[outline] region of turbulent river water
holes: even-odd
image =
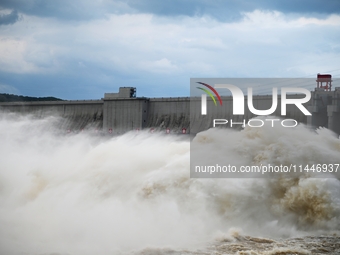
[[[340,187],[339,174],[330,173],[323,178],[313,178],[312,173],[293,178],[194,179],[189,176],[190,152],[190,141],[180,136],[143,132],[131,132],[117,137],[99,136],[91,132],[67,134],[55,129],[58,118],[37,119],[3,113],[0,117],[0,254],[54,255],[119,254],[229,254],[247,255],[330,254],[340,254]],[[192,142],[205,143],[211,140],[222,144],[218,147],[227,150],[223,157],[248,162],[293,163],[297,161],[307,163],[340,161],[340,142],[337,136],[325,128],[313,132],[302,125],[293,130],[287,129],[272,129],[265,132],[250,128],[240,131],[226,130],[214,133],[210,130],[199,134]],[[244,149],[240,152],[240,143]]]

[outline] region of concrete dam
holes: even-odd
[[[61,117],[57,128],[70,132],[77,132],[81,130],[93,129],[107,133],[118,134],[133,130],[143,130],[158,131],[175,134],[186,133],[194,134],[212,127],[214,118],[224,117],[236,121],[243,119],[249,120],[255,116],[248,109],[245,97],[245,111],[243,116],[233,116],[232,112],[233,106],[233,100],[231,96],[222,97],[224,108],[214,108],[212,100],[207,100],[208,109],[215,109],[214,112],[209,113],[202,119],[200,110],[201,98],[178,97],[174,98],[158,98],[136,97],[136,89],[131,87],[121,87],[118,93],[105,93],[103,98],[99,100],[48,101],[42,102],[14,102],[0,103],[0,112],[10,112],[25,115],[31,115],[35,118],[42,118],[50,116],[56,116]],[[294,105],[287,105],[286,119],[293,119],[298,122],[307,124],[314,127],[327,127],[340,135],[340,87],[331,92],[321,88],[317,88],[312,93],[311,100],[303,105],[312,113],[312,116],[306,116]],[[262,96],[253,96],[253,106],[259,110],[266,110],[272,107],[272,94]],[[281,110],[281,98],[279,94],[277,110],[271,115],[280,116]],[[291,98],[301,98],[303,95],[287,95]]]

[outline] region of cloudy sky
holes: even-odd
[[[157,0],[0,0],[0,93],[7,93],[31,96],[54,96],[64,99],[100,99],[105,92],[116,92],[120,86],[130,86],[137,87],[137,96],[160,97],[189,95],[190,78],[221,78],[255,77],[266,78],[296,77],[315,78],[317,73],[330,73],[335,77],[334,84],[340,87],[340,0],[334,0]]]

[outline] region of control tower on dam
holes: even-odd
[[[99,100],[85,100],[34,102],[16,102],[0,103],[0,112],[12,112],[23,115],[31,115],[35,118],[42,118],[50,116],[61,117],[57,128],[67,131],[77,131],[89,129],[95,129],[110,134],[118,134],[133,130],[149,130],[153,132],[161,131],[161,132],[177,134],[182,133],[190,133],[194,134],[212,127],[214,118],[223,115],[227,119],[233,119],[233,121],[248,120],[255,116],[247,107],[247,97],[245,97],[244,115],[233,116],[233,98],[229,96],[222,97],[224,107],[207,114],[203,122],[199,110],[202,101],[199,97],[195,98],[185,97],[159,98],[137,97],[135,87],[120,87],[118,93],[105,93],[103,98]],[[298,122],[307,124],[313,127],[327,127],[340,135],[340,88],[332,89],[331,77],[326,75],[317,79],[317,87],[311,93],[311,100],[303,104],[313,116],[306,116],[294,105],[287,105],[286,119],[293,119]],[[253,96],[253,106],[259,110],[266,110],[272,107],[272,95]],[[272,115],[281,116],[281,97],[278,95],[278,107]],[[213,108],[213,103],[210,99],[206,101],[208,110]],[[300,98],[305,95],[288,95],[288,98]]]
[[[316,81],[317,85],[314,92],[312,92],[312,96],[310,101],[310,105],[308,109],[313,115],[307,118],[307,124],[314,127],[326,127],[338,134],[340,134],[340,87],[335,87],[333,91],[332,86],[332,76],[329,74],[318,74]]]

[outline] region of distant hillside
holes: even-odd
[[[58,98],[52,97],[37,97],[21,96],[10,94],[6,94],[0,93],[0,102],[11,102],[36,101],[63,101],[63,100]]]

